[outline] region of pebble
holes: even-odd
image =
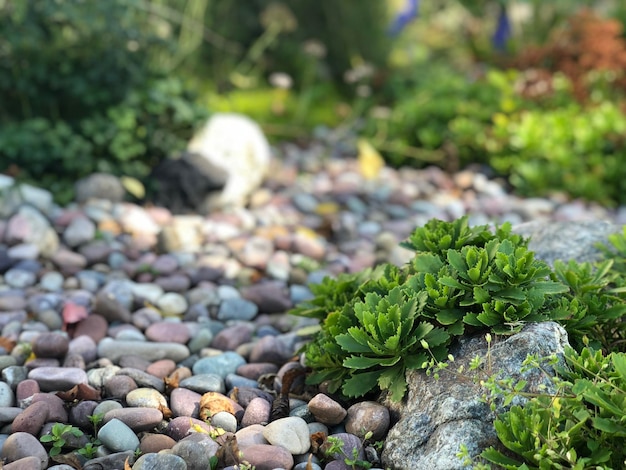
[[[184,296],[180,294],[173,292],[169,292],[161,296],[157,301],[156,305],[162,312],[163,316],[171,316],[180,315],[184,313],[188,308],[188,304]]]
[[[207,463],[217,452],[219,448],[219,444],[212,439],[208,434],[202,433],[194,433],[182,439],[175,445],[171,449],[172,454],[176,455],[182,458],[186,464],[189,470],[201,470],[206,469]]]
[[[263,431],[263,437],[274,446],[279,446],[285,448],[293,455],[304,454],[309,450],[310,446],[309,430],[306,421],[298,417],[287,417],[274,420],[266,426]]]
[[[224,380],[220,375],[211,373],[200,373],[184,379],[179,382],[179,386],[196,392],[202,394],[209,392],[225,393],[225,389]]]
[[[189,350],[183,345],[176,343],[154,343],[134,341],[115,340],[110,338],[103,338],[98,345],[98,355],[108,359],[115,363],[119,361],[122,357],[130,355],[136,355],[148,361],[154,361],[162,359],[170,359],[176,362],[180,362],[189,356]]]
[[[0,384],[0,407],[10,407],[14,406],[15,402],[15,396],[13,391],[10,385],[5,382],[7,381],[2,381]]]
[[[345,157],[339,143],[323,163],[316,157],[322,147],[318,141],[306,149],[282,145],[284,164],[270,175],[248,208],[199,216],[176,216],[161,208],[146,208],[122,201],[117,180],[97,175],[95,181],[116,189],[110,194],[81,187],[81,203],[62,208],[53,205],[50,192],[29,186],[27,204],[0,193],[0,329],[7,342],[0,350],[0,423],[13,427],[1,451],[7,468],[47,468],[47,451],[35,437],[53,422],[68,422],[91,430],[90,416],[103,415],[98,434],[109,435],[99,456],[84,462],[83,469],[122,468],[127,457],[132,468],[203,468],[221,446],[208,435],[215,430],[199,418],[202,410],[214,426],[235,434],[244,457],[258,469],[305,468],[310,433],[331,431],[345,443],[345,452],[360,448],[365,432],[373,432],[372,440],[383,440],[390,426],[389,409],[370,400],[344,406],[321,392],[309,400],[291,400],[290,417],[269,422],[272,403],[287,370],[301,366],[295,361],[301,339],[292,332],[312,324],[300,319],[297,323],[283,314],[293,306],[312,297],[308,282],[320,283],[324,276],[359,270],[382,260],[402,265],[413,255],[397,245],[416,227],[435,217],[448,220],[468,213],[473,223],[603,219],[626,222],[626,206],[614,210],[557,197],[523,199],[508,193],[499,182],[471,169],[450,176],[437,168],[382,170],[378,180],[364,181],[354,159]],[[92,393],[95,388],[102,397],[79,398],[69,412],[55,392]],[[325,469],[346,469],[340,454]],[[134,453],[138,446],[144,454],[135,462]],[[92,196],[110,196],[112,200],[96,199]],[[323,467],[314,459],[313,469]]]
[[[36,437],[28,433],[22,432],[14,432],[4,441],[0,453],[0,457],[8,463],[11,463],[27,457],[35,457],[39,460],[41,469],[47,468],[48,462],[48,455],[46,450]]]
[[[237,353],[231,351],[227,351],[222,354],[215,356],[202,358],[195,362],[192,368],[194,375],[203,374],[215,374],[224,379],[228,374],[235,373],[238,367],[246,363],[246,360]]]
[[[109,449],[114,452],[133,451],[139,446],[139,440],[133,430],[127,425],[119,419],[113,418],[100,428],[97,435],[98,439]]]
[[[113,409],[107,412],[104,416],[103,421],[105,424],[114,419],[116,419],[124,423],[136,433],[153,429],[158,426],[163,419],[163,414],[160,410],[151,408],[134,408],[125,408]]]
[[[39,385],[42,391],[63,391],[68,390],[74,386],[79,384],[88,383],[87,375],[84,370],[72,367],[39,367],[29,371],[28,378],[36,381]]]
[[[372,432],[371,441],[376,441],[381,439],[386,435],[390,425],[390,414],[388,408],[374,401],[365,401],[354,404],[348,408],[345,426],[347,432],[356,435],[362,439],[364,438],[366,433]]]
[[[347,415],[347,411],[337,402],[326,395],[321,393],[319,393],[310,400],[308,404],[308,408],[318,422],[328,425],[336,425],[342,422]]]
[[[164,321],[160,322],[154,323],[146,329],[145,334],[147,339],[154,342],[169,342],[181,344],[185,344],[189,341],[190,335],[189,329],[184,324]]]
[[[188,466],[183,458],[177,455],[156,453],[148,453],[144,455],[141,455],[133,465],[131,470],[152,470],[157,469],[180,470],[188,470]]]

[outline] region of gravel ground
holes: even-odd
[[[258,469],[348,469],[341,455],[324,456],[324,436],[338,437],[347,456],[355,452],[376,467],[380,448],[362,444],[365,430],[374,433],[373,441],[383,441],[390,425],[388,410],[374,401],[347,403],[303,384],[304,367],[297,351],[306,339],[297,333],[312,322],[285,314],[293,305],[311,295],[307,284],[341,272],[355,272],[379,262],[404,263],[411,255],[396,244],[432,217],[450,220],[468,214],[472,223],[584,220],[604,219],[626,224],[626,208],[611,210],[560,197],[523,199],[510,195],[501,183],[472,170],[449,175],[436,168],[395,170],[384,168],[376,179],[363,178],[356,160],[343,156],[341,149],[317,142],[304,149],[290,144],[281,147],[281,161],[263,187],[255,192],[247,209],[201,217],[195,215],[173,216],[166,209],[100,200],[60,208],[51,203],[48,192],[32,188],[19,197],[0,196],[0,371],[0,451],[6,469],[123,469],[126,462],[133,469],[207,469],[212,459],[223,469],[247,461]],[[65,444],[59,443],[61,424],[69,424],[83,433],[64,433]]]

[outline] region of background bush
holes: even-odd
[[[84,2],[76,0],[45,1],[6,1],[0,8],[0,101],[0,157],[11,164],[10,170],[22,179],[32,181],[53,191],[60,202],[71,199],[74,180],[96,171],[104,171],[138,177],[145,177],[153,165],[166,155],[184,149],[193,129],[206,115],[178,78],[167,78],[157,60],[158,54],[174,50],[174,43],[166,35],[158,34],[158,21],[142,8],[143,2],[132,0],[113,0],[109,2]]]

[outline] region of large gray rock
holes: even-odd
[[[529,249],[535,252],[537,258],[545,261],[551,265],[558,259],[565,261],[572,259],[582,262],[598,260],[602,252],[596,247],[597,243],[607,244],[609,235],[616,232],[621,232],[621,226],[605,221],[586,221],[576,222],[572,221],[562,222],[539,222],[535,221],[517,225],[513,228],[514,232],[530,238]]]
[[[490,351],[483,335],[463,339],[449,351],[456,359],[449,369],[441,372],[439,380],[418,371],[411,371],[406,375],[410,390],[404,402],[399,404],[387,400],[386,404],[399,420],[389,433],[382,456],[384,465],[396,470],[412,469],[451,470],[468,468],[457,455],[462,445],[466,446],[471,456],[476,456],[484,449],[498,443],[493,423],[496,414],[505,411],[501,403],[496,401],[495,413],[481,398],[486,391],[480,384],[480,379],[486,379],[490,374],[490,370],[501,378],[509,377],[516,381],[527,380],[526,392],[540,392],[540,386],[545,386],[549,392],[552,386],[550,379],[544,373],[534,369],[522,372],[522,365],[528,354],[544,357],[554,354],[562,357],[567,341],[567,334],[561,326],[553,322],[528,325],[519,333],[491,344]],[[470,362],[477,356],[482,357],[484,365],[479,371],[470,371]],[[512,404],[523,404],[523,399],[516,398]],[[463,366],[463,373],[458,373],[459,366]]]
[[[386,404],[399,420],[387,437],[383,459],[385,464],[394,469],[411,469],[448,470],[466,468],[457,455],[463,443],[474,457],[484,449],[498,443],[493,423],[495,415],[480,398],[486,391],[478,385],[478,374],[469,372],[469,363],[476,355],[487,356],[487,346],[483,335],[472,338],[464,338],[450,350],[454,358],[454,370],[463,365],[465,372],[461,375],[445,370],[438,381],[420,372],[411,371],[407,376],[409,392],[403,403],[397,404],[387,400]],[[513,231],[530,238],[529,248],[536,253],[536,257],[552,265],[558,259],[565,261],[574,259],[580,262],[598,260],[602,255],[596,244],[607,243],[609,234],[621,231],[621,227],[606,221],[586,221],[582,222],[530,222],[514,226]],[[523,331],[492,346],[489,354],[493,370],[503,377],[511,377],[514,381],[528,380],[528,391],[536,391],[540,384],[551,385],[545,375],[535,370],[521,373],[522,363],[529,353],[544,356],[552,354],[562,355],[564,346],[568,344],[566,331],[554,322],[527,325]],[[495,414],[505,411],[498,402]]]

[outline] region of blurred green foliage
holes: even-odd
[[[21,179],[34,182],[52,191],[61,203],[72,199],[73,181],[97,170],[143,178],[162,157],[183,149],[195,126],[207,116],[207,112],[200,108],[178,78],[165,76],[153,60],[159,52],[174,50],[174,45],[151,24],[151,15],[142,10],[143,2],[134,0],[114,0],[107,2],[84,2],[76,0],[61,0],[54,2],[26,1],[0,2],[0,100],[0,156]]]
[[[476,162],[491,166],[524,194],[539,195],[559,191],[609,204],[624,203],[622,157],[625,152],[623,94],[614,86],[625,74],[591,72],[588,78],[590,102],[580,103],[567,79],[557,73],[531,84],[530,69],[508,70],[518,53],[551,40],[555,29],[589,2],[560,0],[548,3],[535,0],[514,2],[490,0],[447,0],[420,3],[419,15],[395,38],[386,34],[391,19],[405,4],[400,0],[301,0],[294,2],[275,0],[111,0],[107,2],[0,0],[0,159],[10,162],[9,172],[50,188],[61,202],[70,199],[72,181],[96,170],[143,178],[158,161],[183,149],[194,128],[212,111],[244,112],[260,122],[271,137],[306,137],[315,125],[344,126],[366,138],[393,166],[435,164],[452,171]],[[509,9],[512,33],[504,51],[496,51],[490,42],[503,5]],[[603,5],[603,14],[626,19],[626,6],[610,1]],[[526,91],[535,84],[547,87],[549,92],[533,96]]]

